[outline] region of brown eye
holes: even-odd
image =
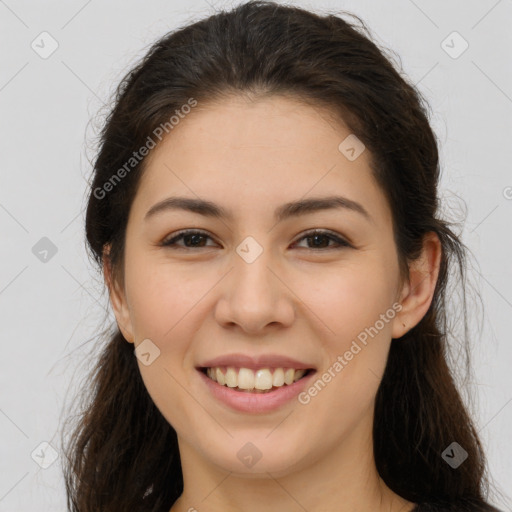
[[[212,238],[210,236],[203,232],[195,230],[186,230],[181,232],[174,236],[163,241],[161,245],[167,247],[193,248],[197,248],[208,247],[205,243],[206,240]],[[177,244],[177,242],[183,239],[184,245]]]
[[[214,240],[207,233],[196,230],[184,230],[165,240],[160,244],[165,247],[188,249],[210,247],[213,245],[206,245],[207,239]],[[313,230],[302,236],[298,241],[307,240],[308,246],[303,248],[316,250],[337,249],[345,247],[352,247],[347,241],[332,233],[327,231]],[[183,240],[183,244],[176,243]]]
[[[336,235],[330,232],[317,230],[315,230],[307,233],[298,241],[306,240],[311,243],[305,248],[312,249],[335,249],[343,247],[352,247],[348,242]],[[334,246],[328,244],[332,241],[336,242]]]

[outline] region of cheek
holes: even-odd
[[[317,378],[303,396],[304,411],[311,418],[322,418],[330,425],[326,434],[326,444],[330,435],[337,435],[337,432],[350,432],[361,419],[370,413],[385,368],[391,340],[390,332],[395,311],[392,307],[392,287],[381,272],[366,272],[353,268],[351,272],[339,273],[337,278],[331,277],[313,287],[308,299],[303,299],[328,328],[327,334],[319,335],[326,356],[325,365],[318,373]]]
[[[393,268],[385,268],[383,264],[353,264],[323,272],[304,274],[295,277],[293,283],[293,289],[304,306],[301,315],[311,318],[316,318],[323,331],[332,348],[341,349],[366,328],[370,328],[378,321],[382,314],[390,316],[393,312],[391,308],[393,302],[394,278]],[[386,334],[390,331],[391,325],[388,321],[383,326],[379,321],[378,328]]]
[[[126,287],[129,300],[130,312],[136,339],[148,338],[157,340],[161,343],[167,345],[169,339],[176,339],[176,331],[186,323],[186,315],[194,315],[194,310],[200,302],[202,297],[214,284],[213,276],[195,273],[185,272],[177,266],[142,258],[134,259],[126,264]]]
[[[325,413],[326,404],[336,422],[352,422],[365,412],[372,404],[384,371],[391,341],[392,322],[397,312],[393,308],[395,270],[382,255],[373,259],[369,258],[362,264],[348,266],[315,280],[313,286],[311,278],[305,279],[301,287],[304,301],[308,306],[321,320],[325,328],[318,334],[326,354],[326,365],[319,373],[315,388],[311,390],[311,408],[312,416],[319,417]]]
[[[185,274],[173,265],[148,260],[132,258],[126,265],[126,287],[129,300],[131,319],[137,343],[149,338],[159,349],[159,356],[148,366],[138,360],[138,367],[146,388],[156,406],[171,425],[187,428],[187,420],[183,426],[179,423],[190,416],[189,396],[185,391],[188,376],[184,369],[192,364],[191,357],[191,342],[200,323],[193,319],[201,312],[201,298],[205,293],[205,288],[208,284],[207,276],[197,276],[192,279],[187,279]]]

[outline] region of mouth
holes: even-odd
[[[305,378],[316,371],[312,368],[300,369],[279,367],[273,368],[267,367],[254,370],[250,368],[227,366],[217,366],[213,367],[202,367],[196,368],[207,377],[219,385],[241,393],[262,394],[274,392],[284,387],[290,386],[296,382]]]

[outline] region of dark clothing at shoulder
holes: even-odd
[[[410,512],[504,512],[487,503],[478,503],[466,501],[459,501],[456,503],[447,504],[433,503],[420,503]]]

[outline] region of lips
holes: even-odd
[[[285,369],[279,368],[272,371],[268,368],[260,369],[255,372],[252,369],[244,368],[229,367],[211,367],[206,370],[206,375],[211,379],[221,385],[242,391],[269,392],[285,385],[290,385],[304,377],[308,371],[303,369],[296,370],[292,368]]]
[[[199,379],[207,393],[214,398],[216,402],[228,407],[229,409],[248,414],[260,414],[271,413],[283,407],[293,405],[294,401],[301,392],[309,385],[310,385],[316,374],[316,370],[309,371],[301,378],[293,382],[289,385],[284,384],[280,387],[272,387],[271,389],[263,390],[254,389],[250,390],[240,390],[223,385],[207,376],[206,372],[198,368],[197,374]]]
[[[249,413],[263,413],[270,412],[293,400],[315,376],[316,370],[315,365],[283,355],[273,354],[265,354],[251,357],[245,354],[235,353],[220,356],[202,361],[196,368],[201,380],[212,395],[219,401],[237,411]]]
[[[235,353],[235,354],[219,356],[205,361],[198,365],[197,369],[202,370],[214,367],[226,367],[247,368],[254,371],[265,368],[292,368],[298,370],[302,369],[307,370],[316,370],[314,365],[282,355],[273,355],[269,354],[252,357],[244,354]]]

